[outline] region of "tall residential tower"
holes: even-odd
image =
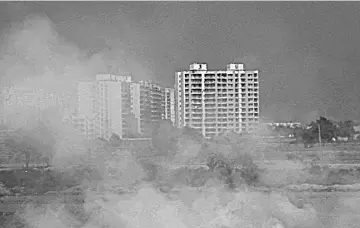
[[[165,91],[165,97],[164,95],[165,103],[165,118],[166,120],[170,120],[174,125],[175,123],[175,92],[174,88],[165,88],[164,93]]]
[[[131,87],[132,99],[132,111],[138,123],[138,132],[144,137],[150,137],[152,133],[153,125],[157,123],[160,120],[164,119],[165,115],[165,97],[164,89],[158,85],[148,81],[141,81],[136,83],[132,83]]]
[[[256,127],[259,120],[259,76],[257,70],[245,70],[243,64],[232,63],[227,65],[226,69],[222,70],[208,70],[206,64],[201,64],[195,63],[190,65],[190,69],[188,70],[176,73],[175,85],[176,101],[175,109],[176,117],[176,127],[183,127],[188,126],[198,130],[206,137],[212,137],[224,131],[244,132],[252,132]]]
[[[95,103],[96,110],[96,130],[101,138],[109,139],[113,133],[117,134],[121,138],[126,138],[129,131],[131,127],[128,120],[131,116],[131,91],[130,93],[131,77],[129,76],[117,76],[109,74],[103,75],[96,75],[96,105]]]

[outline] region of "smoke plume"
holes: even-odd
[[[81,138],[75,129],[61,122],[63,109],[73,110],[71,90],[76,82],[90,77],[105,68],[106,62],[101,53],[89,57],[59,34],[50,20],[43,16],[33,15],[20,22],[13,23],[9,30],[5,31],[0,50],[1,58],[0,64],[1,88],[13,88],[15,97],[21,91],[37,91],[56,98],[56,102],[51,102],[44,108],[47,113],[47,125],[55,138],[52,161],[55,171],[76,175],[78,171],[77,167],[86,165],[98,171],[98,177],[87,175],[88,183],[83,186],[84,205],[75,205],[71,211],[68,204],[55,201],[39,206],[32,203],[25,204],[19,215],[30,227],[39,228],[53,227],[57,228],[78,227],[88,228],[107,227],[175,227],[179,228],[206,227],[271,227],[265,223],[271,218],[274,223],[279,220],[287,227],[318,227],[314,211],[311,207],[300,209],[291,204],[286,196],[275,194],[271,195],[249,191],[230,192],[221,186],[210,187],[201,192],[197,189],[180,189],[178,193],[171,197],[161,192],[150,184],[142,182],[145,173],[129,151],[116,151],[116,156],[110,156],[100,142],[89,143]],[[36,115],[31,108],[25,107],[20,103],[10,104],[5,114],[9,119],[10,128],[34,129],[38,126],[34,120]],[[252,135],[242,148],[253,155],[271,146],[262,138],[269,133],[264,126]],[[186,140],[181,148],[183,153],[174,160],[192,160],[191,151],[200,149],[197,143],[185,146]],[[84,211],[86,219],[82,220],[75,211]]]

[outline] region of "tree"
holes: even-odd
[[[337,134],[338,130],[336,126],[336,125],[326,118],[321,116],[316,122],[317,123],[312,123],[313,131],[318,134],[319,132],[319,125],[320,127],[320,134],[322,142],[332,142],[332,139],[337,137]]]
[[[352,120],[349,120],[340,122],[339,127],[339,132],[338,136],[342,137],[346,137],[350,139],[352,139],[355,134],[354,123]]]
[[[192,139],[197,141],[202,142],[204,138],[202,134],[197,130],[193,128],[187,127],[185,127],[181,129],[181,135],[186,137],[190,137]]]
[[[125,138],[137,138],[141,137],[140,133],[139,132],[139,123],[137,119],[133,114],[130,114],[123,117],[125,123],[128,127],[128,130],[125,132],[124,137]]]
[[[169,120],[162,120],[155,124],[154,127],[152,134],[152,142],[153,146],[157,149],[159,153],[164,154],[168,154],[175,151],[176,149],[176,141],[181,135],[181,129],[175,128]]]
[[[336,125],[326,118],[321,116],[318,120],[312,122],[308,127],[308,128],[303,130],[302,135],[302,139],[305,147],[312,146],[317,142],[319,142],[319,130],[322,143],[331,142],[333,141],[333,138],[336,138],[338,134],[338,129]],[[320,125],[320,130],[319,128]],[[299,135],[299,130],[298,133]]]
[[[317,136],[316,132],[312,129],[304,129],[304,131],[302,133],[302,138],[304,145],[305,148],[311,147],[315,146],[314,145],[317,141]]]
[[[295,127],[293,131],[294,132],[294,136],[296,140],[297,143],[301,141],[302,141],[302,139],[304,132],[304,128],[300,127]]]
[[[111,138],[110,136],[108,143],[109,141],[110,145],[115,146],[119,146],[121,145],[121,141],[122,141],[120,137],[120,136],[115,133],[112,133]]]
[[[238,134],[229,132],[219,137],[217,137],[215,142],[209,143],[206,149],[208,153],[207,164],[210,171],[214,171],[218,170],[223,179],[227,185],[231,188],[238,186],[240,184],[247,184],[252,186],[256,184],[259,179],[260,171],[257,166],[253,161],[253,158],[249,152],[253,152],[251,147],[244,149],[244,146],[241,146],[241,142],[246,141],[245,144],[253,144],[246,136],[242,137]]]
[[[24,157],[24,162],[26,167],[28,168],[30,163],[31,157],[33,156],[36,151],[34,147],[31,143],[29,138],[26,134],[26,132],[20,129],[19,129],[14,132],[14,134],[8,135],[5,139],[5,145],[10,149],[13,154],[13,159],[19,160],[17,159],[23,157]]]
[[[56,143],[56,136],[50,126],[43,122],[40,122],[36,128],[32,130],[27,134],[31,136],[32,137],[28,137],[30,141],[28,143],[32,145],[32,146],[38,153],[43,162],[45,162],[49,167],[51,164],[51,162],[53,158],[54,152],[54,146]]]
[[[6,196],[10,195],[11,193],[1,181],[0,183],[0,198]]]

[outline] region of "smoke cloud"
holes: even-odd
[[[287,227],[318,227],[314,209],[309,206],[302,209],[295,207],[286,196],[278,194],[266,194],[248,191],[229,192],[220,185],[203,190],[182,188],[172,198],[149,184],[142,181],[145,174],[140,165],[129,151],[116,151],[114,156],[97,142],[93,144],[82,139],[73,127],[62,123],[61,114],[62,104],[71,101],[71,89],[77,81],[87,79],[99,71],[106,69],[107,61],[101,51],[89,57],[59,34],[50,20],[46,16],[33,15],[20,22],[13,23],[9,30],[5,30],[0,50],[1,58],[0,62],[1,88],[12,87],[39,91],[46,94],[52,94],[63,102],[52,102],[46,109],[47,125],[56,140],[54,144],[52,163],[56,171],[66,172],[70,175],[75,175],[79,166],[86,165],[99,171],[97,177],[87,175],[88,183],[83,185],[84,205],[76,205],[70,210],[68,205],[54,201],[44,205],[25,204],[19,215],[30,227],[39,228],[53,227],[57,228],[78,227],[88,228],[107,227],[175,227],[179,228],[206,227],[271,227],[265,223],[271,218],[273,223],[282,223]],[[30,130],[37,128],[34,118],[37,114],[19,104],[15,104],[12,108],[6,109],[5,115],[12,118],[9,127]],[[264,124],[259,130],[249,137],[243,148],[253,154],[271,146],[262,137],[268,134]],[[184,140],[182,149],[182,154],[174,160],[192,160],[191,151],[200,150],[199,145],[195,143],[185,146],[189,141]],[[74,210],[85,211],[86,218],[83,222]],[[69,104],[66,108],[72,111],[73,107]],[[255,63],[258,59],[249,59]],[[11,224],[11,228],[16,226]]]

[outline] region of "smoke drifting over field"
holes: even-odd
[[[56,138],[55,148],[64,143],[60,141],[71,139],[72,142],[70,146],[82,144],[81,139],[77,136],[76,132],[71,126],[67,126],[61,123],[61,119],[64,114],[68,114],[74,111],[75,105],[75,98],[73,94],[76,84],[80,80],[85,80],[94,77],[95,73],[104,69],[104,63],[100,54],[88,57],[83,54],[74,44],[70,43],[57,32],[55,27],[49,19],[42,15],[31,15],[22,21],[12,23],[9,29],[1,31],[3,37],[0,49],[1,58],[0,63],[0,72],[1,76],[0,87],[2,89],[7,88],[14,89],[12,96],[4,98],[12,102],[6,109],[5,117],[10,128],[19,129],[30,131],[37,128],[39,124],[35,120],[38,113],[37,109],[21,104],[22,103],[14,98],[21,95],[21,99],[27,99],[22,92],[26,93],[45,94],[47,98],[44,105],[42,113],[47,122],[47,126]],[[60,146],[53,151],[58,151],[60,156],[64,156],[63,148]],[[69,155],[78,151],[74,147]]]
[[[85,204],[81,205],[87,214],[88,220],[83,224],[78,217],[70,213],[66,205],[54,202],[38,207],[31,204],[26,205],[24,211],[19,211],[20,215],[30,227],[39,228],[45,228],[52,227],[57,228],[80,227],[86,228],[105,227],[175,227],[179,228],[204,227],[257,227],[262,228],[271,226],[263,224],[272,217],[280,219],[288,227],[317,227],[314,209],[307,207],[299,209],[289,202],[286,196],[275,194],[269,195],[253,192],[242,192],[232,193],[220,186],[212,187],[201,192],[197,190],[184,188],[171,197],[159,191],[151,185],[144,182],[139,184],[144,176],[146,175],[131,153],[124,151],[119,152],[118,159],[107,160],[102,155],[102,147],[95,150],[98,154],[89,157],[87,150],[89,145],[80,138],[72,127],[62,124],[59,117],[54,116],[58,107],[55,105],[49,109],[48,125],[56,139],[54,146],[54,154],[52,163],[57,171],[65,171],[73,175],[76,171],[76,163],[88,165],[99,170],[100,177],[88,177],[88,181],[96,183],[92,189],[84,187]],[[1,87],[12,86],[18,86],[33,89],[40,89],[47,93],[53,93],[57,96],[67,93],[70,87],[79,80],[88,78],[96,72],[104,69],[105,63],[101,55],[97,55],[89,58],[85,57],[75,45],[69,43],[59,35],[48,18],[41,16],[30,16],[24,21],[14,24],[5,34],[1,47],[0,73],[2,74]],[[28,129],[36,128],[33,118],[26,109],[16,107],[16,109],[10,109],[6,116],[14,117],[13,127]],[[256,151],[255,146],[268,147],[260,136],[265,136],[267,133],[264,127],[243,146],[245,150]],[[120,194],[114,190],[135,185],[132,193]],[[198,146],[185,147],[185,152]]]

